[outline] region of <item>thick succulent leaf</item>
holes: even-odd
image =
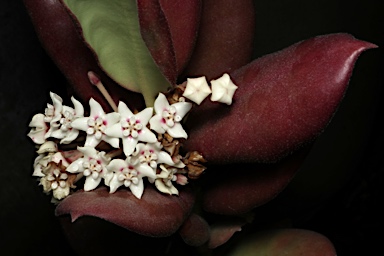
[[[202,7],[202,15],[195,50],[185,72],[184,78],[187,77],[206,76],[208,80],[216,78],[226,72],[228,73],[246,64],[251,60],[253,48],[253,42],[255,26],[255,12],[254,5],[252,0],[245,0],[241,1],[235,0],[204,0]]]
[[[262,231],[254,235],[249,237],[238,245],[229,255],[234,256],[261,256],[265,255],[272,256],[278,256],[282,255],[293,256],[301,255],[312,256],[335,256],[336,252],[331,242],[327,238],[322,235],[312,231],[296,229],[280,229],[278,230],[274,230]]]
[[[242,230],[242,226],[246,225],[246,221],[237,217],[232,217],[228,218],[227,218],[223,220],[220,220],[214,223],[211,227],[211,234],[208,245],[209,248],[213,249],[227,242],[236,232],[240,232]]]
[[[181,236],[185,243],[191,246],[200,246],[204,244],[209,240],[210,236],[210,228],[207,222],[200,216],[196,214],[191,214],[189,217],[183,224],[179,231],[180,236]]]
[[[83,99],[85,103],[92,97],[103,105],[104,109],[111,109],[106,101],[96,87],[91,84],[86,73],[91,70],[97,74],[104,83],[115,102],[128,98],[131,99],[127,103],[129,107],[140,109],[144,106],[143,102],[142,95],[128,91],[115,83],[108,77],[104,73],[99,67],[92,52],[86,46],[78,34],[77,29],[71,18],[65,8],[59,0],[42,1],[38,0],[25,0],[24,2],[30,15],[40,40],[48,53],[76,91]]]
[[[190,58],[195,45],[201,13],[201,0],[191,0],[187,1],[183,0],[175,0],[171,1],[167,0],[159,0],[160,5],[168,24],[170,32],[176,59],[176,71],[179,76],[187,64]]]
[[[213,213],[228,215],[237,215],[245,213],[256,207],[269,202],[285,188],[298,170],[304,160],[307,153],[308,149],[303,149],[288,157],[276,164],[231,164],[220,166],[220,165],[212,167],[205,177],[206,181],[204,188],[203,206],[206,211]]]
[[[291,152],[304,143],[310,141],[322,131],[331,119],[345,92],[355,61],[363,50],[375,47],[373,44],[357,40],[348,34],[333,34],[317,37],[297,43],[279,52],[265,56],[232,73],[231,78],[240,87],[234,96],[234,102],[232,106],[224,106],[207,101],[201,108],[197,108],[190,116],[188,120],[189,128],[189,139],[184,143],[187,149],[200,151],[208,161],[216,163],[268,161],[274,161]]]
[[[187,189],[181,190],[179,196],[171,196],[160,193],[151,186],[147,186],[141,199],[137,199],[129,190],[125,189],[119,190],[112,194],[109,193],[106,187],[99,188],[93,191],[87,192],[79,191],[68,197],[61,202],[56,209],[56,215],[70,214],[73,222],[82,216],[94,216],[106,220],[136,233],[148,236],[157,236],[159,237],[168,236],[176,232],[177,230],[188,216],[194,203],[194,197],[191,191]]]
[[[154,62],[147,47],[144,42],[141,36],[136,3],[135,1],[126,1],[112,0],[108,1],[98,0],[93,1],[75,0],[63,0],[67,7],[76,18],[80,25],[82,34],[85,40],[95,53],[100,65],[107,74],[118,83],[129,90],[142,93],[148,106],[152,105],[155,98],[159,91],[164,91],[169,87],[169,83],[161,73],[160,70]]]
[[[143,236],[133,232],[130,232],[124,228],[96,217],[84,216],[72,223],[70,216],[66,215],[59,217],[60,223],[71,246],[78,256],[101,255],[164,255],[169,248],[169,237],[153,237]]]
[[[137,6],[140,29],[142,37],[153,59],[171,84],[175,84],[177,75],[176,70],[176,59],[170,31],[168,24],[158,0],[137,0]]]

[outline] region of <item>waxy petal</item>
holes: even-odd
[[[112,194],[108,192],[107,188],[99,188],[93,191],[87,192],[79,191],[69,196],[60,203],[56,209],[56,215],[70,214],[73,221],[85,215],[98,217],[137,233],[149,236],[168,236],[176,232],[189,214],[192,208],[194,201],[194,197],[191,191],[186,188],[181,191],[178,197],[174,196],[163,195],[157,191],[151,186],[147,186],[143,194],[141,199],[137,199],[130,191],[123,189],[119,190]]]
[[[190,150],[196,150],[202,153],[206,159],[212,163],[270,161],[274,161],[294,150],[304,143],[313,140],[325,127],[334,113],[345,92],[354,63],[362,51],[375,47],[375,45],[358,40],[347,34],[334,34],[314,38],[297,43],[281,51],[261,58],[231,74],[231,77],[239,87],[234,97],[234,104],[229,108],[206,102],[204,109],[200,109],[189,116],[190,132],[190,139],[185,142],[185,149]]]
[[[99,177],[96,179],[93,178],[91,174],[90,176],[87,177],[84,184],[84,191],[89,191],[93,190],[99,185],[101,181],[101,177]]]

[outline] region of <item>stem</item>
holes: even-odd
[[[110,95],[100,80],[93,71],[89,71],[87,74],[90,82],[98,88],[101,93],[107,101],[111,107],[115,112],[118,112],[118,109],[115,103]]]

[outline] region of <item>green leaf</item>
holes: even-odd
[[[142,93],[146,102],[147,106],[153,105],[154,99],[160,91],[165,91],[170,85],[157,66],[154,62],[141,36],[137,11],[136,1],[106,0],[63,0],[67,7],[77,19],[81,27],[83,36],[86,42],[95,53],[99,63],[102,68],[109,76],[126,89],[133,91]]]

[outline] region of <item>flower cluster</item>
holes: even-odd
[[[160,192],[177,195],[178,191],[174,184],[184,185],[188,183],[188,177],[195,180],[206,168],[200,163],[206,160],[197,152],[188,152],[184,157],[180,155],[181,141],[187,139],[188,135],[182,126],[182,120],[191,109],[193,104],[186,101],[185,97],[199,104],[211,91],[204,77],[200,78],[189,79],[176,101],[171,104],[166,95],[160,92],[154,104],[154,109],[149,107],[137,113],[133,113],[124,102],[119,102],[116,112],[106,113],[100,104],[92,98],[89,100],[90,112],[89,116],[84,116],[84,108],[81,103],[72,97],[73,108],[64,105],[61,97],[54,93],[49,93],[53,104],[47,104],[44,114],[40,113],[35,115],[29,125],[32,128],[28,135],[39,147],[37,152],[39,156],[35,159],[33,176],[39,177],[41,185],[46,193],[52,192],[54,198],[60,200],[69,195],[77,181],[84,179],[84,191],[90,191],[98,187],[103,180],[113,194],[121,185],[129,188],[134,195],[140,199],[144,190],[144,178],[155,185]],[[226,73],[222,78],[212,81],[212,99],[230,104],[236,87]]]

